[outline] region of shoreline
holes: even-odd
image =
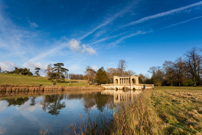
[[[36,96],[40,95],[42,96],[46,95],[61,94],[84,94],[95,93],[104,91],[102,90],[80,90],[74,91],[76,90],[72,90],[68,91],[43,91],[27,92],[0,92],[0,98],[14,98],[23,97],[32,96]]]
[[[0,92],[30,92],[43,91],[41,92],[50,91],[71,91],[86,90],[104,90],[104,88],[100,86],[25,86],[9,85],[0,85]]]

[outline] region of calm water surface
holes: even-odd
[[[72,125],[77,124],[81,121],[87,120],[88,116],[92,116],[96,114],[107,114],[110,116],[114,113],[119,103],[133,100],[133,98],[141,92],[128,92],[108,90],[108,91],[99,92],[83,93],[50,93],[45,94],[43,93],[35,93],[34,95],[29,93],[0,93],[0,125],[1,129],[6,129],[4,133],[6,135],[36,135],[40,134],[40,131],[44,129],[48,129],[48,135],[52,135],[65,134],[65,135],[72,134]]]

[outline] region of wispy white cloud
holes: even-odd
[[[87,37],[99,29],[109,24],[115,20],[119,17],[123,15],[132,9],[139,1],[140,0],[134,0],[128,5],[127,5],[121,10],[112,16],[108,17],[105,21],[102,21],[104,22],[100,24],[87,33],[83,35],[83,36],[78,39],[81,40]]]
[[[104,30],[101,30],[97,32],[93,35],[97,38],[101,36],[108,31]]]
[[[71,71],[71,73],[73,73],[77,71],[82,70],[80,65],[78,64],[74,64],[68,67],[69,71]]]
[[[202,5],[202,1],[195,3],[182,7],[171,10],[164,12],[149,16],[142,18],[136,21],[131,22],[123,26],[124,27],[128,26],[142,23],[150,20],[158,18],[169,15],[183,11],[190,8],[196,7]]]
[[[89,53],[87,54],[92,55],[96,54],[96,52],[91,46],[84,44],[82,46],[83,49],[82,50],[83,53]]]
[[[110,43],[108,47],[112,47],[115,46],[124,40],[138,35],[141,35],[153,32],[152,30],[151,30],[147,32],[139,30],[139,31],[136,32],[122,37],[117,40],[114,42]]]
[[[34,22],[29,22],[31,28],[34,29],[39,27],[38,24],[37,24]]]
[[[49,56],[57,54],[58,50],[59,52],[60,50],[65,48],[66,46],[67,48],[68,42],[61,42],[63,43],[59,42],[54,44],[56,45],[55,46],[57,47],[53,47],[53,48],[48,50],[44,50],[44,52],[43,52],[38,55],[37,55],[30,59],[26,62],[22,65],[24,65],[29,62],[37,62],[46,57]]]
[[[81,50],[80,43],[80,42],[74,39],[70,40],[70,41],[68,45],[68,48],[71,50],[76,51],[80,51]]]
[[[159,31],[160,30],[165,29],[179,25],[190,22],[191,21],[202,18],[202,16],[198,16],[200,17],[195,17],[184,21],[169,25],[165,27],[163,27],[157,30],[151,30],[146,32],[144,31],[138,31],[135,33],[124,36],[114,42],[113,41],[110,45],[109,43],[109,47],[111,47],[115,46],[124,40],[128,38],[130,38],[134,36],[146,34],[153,32]]]
[[[89,54],[90,55],[92,55],[96,53],[96,52],[90,45],[82,44],[81,46],[81,42],[77,40],[73,39],[71,39],[68,44],[68,47],[70,50],[80,52],[78,51]]]
[[[73,39],[72,38],[69,42],[68,40],[62,41],[58,41],[52,45],[50,46],[57,46],[47,51],[45,51],[34,57],[30,59],[22,65],[24,65],[24,66],[28,64],[26,63],[33,62],[38,62],[42,60],[44,58],[48,56],[58,55],[60,51],[66,49],[64,48],[68,48],[72,51],[74,51],[78,53],[80,52],[82,53],[86,53],[90,55],[96,54],[96,52],[90,45],[86,45],[86,44],[81,45],[81,42],[77,40]]]
[[[12,62],[8,61],[4,61],[6,62],[0,62],[0,66],[3,71],[5,71],[5,70],[9,71],[15,69],[13,68],[17,66]]]
[[[91,68],[96,71],[98,70],[98,67],[94,65],[91,65]]]
[[[123,33],[116,35],[108,37],[103,38],[96,41],[92,43],[92,45],[102,42],[103,42],[110,39],[115,38],[122,35],[126,33],[125,31],[124,33]]]
[[[26,29],[16,26],[4,11],[4,6],[0,6],[0,46],[2,55],[1,58],[7,59],[12,57],[13,58],[17,57],[18,58],[24,59],[27,54],[33,51],[32,43],[33,39],[39,34],[36,32],[31,32],[26,30]],[[4,5],[0,2],[0,5]]]
[[[32,73],[33,72],[34,72],[36,67],[40,68],[42,71],[46,70],[47,66],[42,64],[43,63],[38,62],[34,63],[35,62],[27,62],[25,66],[26,67],[30,69]]]
[[[165,29],[176,26],[187,23],[194,20],[202,18],[202,16],[198,16],[200,17],[196,17],[183,21],[173,24],[167,26],[162,28],[160,28],[160,30]]]

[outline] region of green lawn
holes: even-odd
[[[53,82],[47,79],[47,77],[41,77],[31,76],[27,76],[11,74],[0,74],[0,85],[8,84],[9,85],[35,85],[40,86],[38,85],[47,86],[52,86]],[[87,81],[85,80],[70,80],[66,79],[65,82],[66,83],[58,83],[55,85],[60,86],[87,86]]]

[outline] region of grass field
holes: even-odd
[[[0,85],[8,84],[9,85],[35,85],[40,86],[38,85],[47,86],[52,86],[53,82],[49,80],[45,77],[28,76],[19,75],[11,74],[0,74]],[[85,80],[67,80],[66,78],[65,83],[58,83],[55,85],[60,86],[87,86],[87,81]]]
[[[131,103],[126,106],[119,107],[118,113],[113,116],[112,120],[106,121],[104,116],[96,123],[92,123],[82,130],[82,133],[77,134],[104,134],[121,135],[125,134],[132,135],[146,134],[155,135],[165,135],[170,134],[177,135],[181,134],[186,135],[194,134],[198,135],[202,135],[202,87],[156,87],[155,90],[146,90],[142,92],[142,94],[137,97],[134,102]],[[104,121],[105,122],[99,122]]]
[[[151,94],[150,98],[153,108],[157,115],[161,120],[161,124],[164,130],[164,133],[171,134],[202,134],[202,87],[156,87],[156,90],[154,90],[150,92]]]

